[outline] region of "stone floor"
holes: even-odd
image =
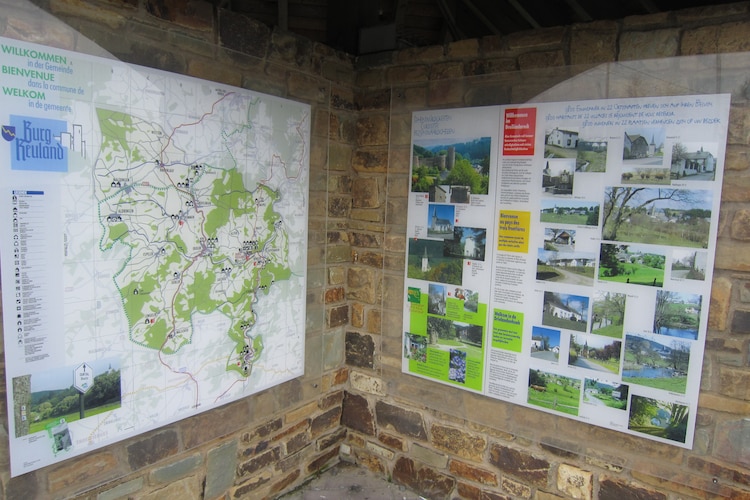
[[[346,462],[340,462],[313,480],[294,491],[281,496],[277,500],[333,500],[354,498],[362,500],[425,500],[424,498],[400,485],[395,484],[376,476],[365,468]]]

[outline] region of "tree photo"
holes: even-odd
[[[633,395],[631,402],[628,426],[630,430],[683,443],[686,441],[689,412],[689,408],[681,404]]]
[[[33,374],[31,378],[31,405],[29,415],[31,420],[29,432],[32,433],[43,430],[51,423],[57,422],[63,417],[67,423],[80,419],[80,392],[72,386],[73,367],[65,367],[41,374]],[[118,358],[92,362],[94,375],[93,383],[83,396],[84,408],[84,418],[119,408],[121,404],[120,366]]]
[[[605,200],[603,208],[602,233],[603,240],[689,247],[707,248],[710,225],[712,200],[712,192],[707,190],[690,190],[670,188],[655,188],[614,186],[605,189]]]
[[[429,192],[431,187],[443,185],[448,186],[465,186],[469,188],[471,194],[487,194],[489,189],[489,169],[491,145],[491,137],[481,137],[448,144],[431,144],[425,143],[413,145],[412,183],[411,192]]]

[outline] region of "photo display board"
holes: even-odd
[[[680,447],[692,448],[707,326],[725,152],[730,98],[729,94],[566,102],[413,112],[411,183],[409,198],[402,371],[512,403]]]
[[[0,248],[11,467],[11,475],[19,475],[236,400],[304,374],[310,106],[242,89],[9,39],[0,39],[2,75],[0,164]]]

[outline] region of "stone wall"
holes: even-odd
[[[369,279],[349,281],[353,320],[346,334],[350,384],[344,397],[343,423],[349,430],[345,449],[353,460],[431,498],[497,499],[502,498],[662,499],[666,498],[750,498],[750,369],[748,362],[750,342],[750,279],[748,170],[750,98],[747,76],[750,44],[750,3],[741,3],[519,33],[509,36],[460,41],[443,46],[410,49],[358,60],[357,83],[364,102],[382,103],[361,108],[356,152],[352,166],[353,185],[385,186],[378,205],[352,215],[353,233],[386,219],[352,242],[353,254],[379,256],[352,264],[349,274]],[[694,450],[688,451],[496,401],[401,373],[404,269],[407,200],[409,183],[411,111],[417,110],[514,103],[531,99],[556,101],[649,95],[679,95],[694,92],[733,93],[718,247]],[[390,100],[380,98],[384,89],[390,89]],[[369,291],[360,291],[360,283],[369,283]],[[719,58],[713,54],[743,53]]]
[[[719,69],[709,76],[693,61],[672,81],[575,81],[575,77],[601,63],[749,51],[750,6],[748,2],[457,42],[443,46],[409,49],[359,60],[226,11],[209,1],[169,2],[154,0],[37,0],[51,18],[36,12],[25,2],[0,0],[0,35],[93,53],[102,48],[125,61],[230,84],[311,103],[314,114],[312,135],[306,360],[306,376],[249,398],[45,469],[10,480],[7,451],[0,451],[0,480],[5,498],[272,498],[340,459],[353,461],[433,499],[570,498],[633,499],[746,498],[750,493],[750,369],[750,254],[742,251],[750,237],[749,173],[750,91],[745,88],[750,61],[731,68],[731,61],[712,62]],[[521,102],[560,89],[559,100],[670,92],[702,85],[712,77],[717,91],[733,93],[720,231],[695,449],[687,451],[503,403],[400,373],[411,110]],[[7,408],[3,396],[0,411],[4,423]]]

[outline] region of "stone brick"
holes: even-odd
[[[269,28],[260,22],[252,20],[246,16],[224,9],[219,9],[219,39],[221,45],[234,51],[260,58],[265,58],[271,39],[271,32]]]
[[[482,461],[482,456],[487,444],[486,440],[482,437],[468,433],[459,429],[438,424],[434,424],[431,428],[431,440],[433,445],[457,456],[476,461]]]
[[[679,496],[686,495],[690,497],[717,498],[742,498],[734,488],[721,482],[714,483],[708,478],[686,471],[681,467],[680,469],[666,468],[651,462],[639,463],[635,462],[631,473],[633,478],[643,483],[648,483],[660,492],[673,492]]]
[[[325,449],[342,442],[346,439],[347,434],[347,430],[344,428],[340,428],[339,430],[331,434],[326,435],[320,438],[316,442],[316,449],[319,451],[325,450]]]
[[[465,65],[465,76],[474,76],[508,72],[516,70],[516,59],[507,57],[505,58],[481,59],[477,60],[467,61]],[[498,96],[491,103],[496,104],[502,102]],[[502,87],[494,84],[491,88],[497,89]]]
[[[482,496],[482,492],[480,488],[469,484],[458,481],[456,486],[456,490],[460,498],[470,500],[481,500]]]
[[[119,473],[117,457],[110,452],[106,451],[83,456],[72,461],[65,462],[59,466],[52,469],[47,475],[48,488],[49,492],[54,493],[65,490],[73,486],[80,487],[81,484],[93,483],[114,477]]]
[[[736,333],[745,334],[750,333],[750,311],[746,310],[736,310],[732,317],[731,332]]]
[[[731,301],[732,287],[732,283],[729,279],[718,277],[714,277],[712,285],[709,311],[708,328],[723,331],[727,328],[729,311]]]
[[[492,491],[482,491],[481,495],[480,500],[515,500],[511,497],[502,495]],[[537,500],[542,500],[541,497],[542,491],[537,493],[541,495]]]
[[[310,429],[313,437],[317,436],[328,430],[332,429],[340,424],[342,412],[341,407],[335,407],[313,418],[311,421]]]
[[[375,209],[352,209],[350,216],[351,221],[382,222],[384,217],[384,211],[382,206]]]
[[[527,485],[519,482],[507,477],[502,477],[501,482],[501,488],[505,491],[510,493],[516,497],[526,498],[527,499],[531,498],[532,492],[531,488]]]
[[[351,366],[365,368],[374,368],[374,343],[371,335],[361,334],[354,332],[346,332],[346,344],[345,353],[346,363]]]
[[[281,455],[280,447],[275,447],[240,464],[238,468],[238,476],[253,475],[261,469],[266,467],[278,461]]]
[[[378,248],[382,246],[382,235],[357,232],[352,232],[350,235],[350,242],[353,246],[360,247],[367,247]]]
[[[445,51],[448,57],[454,59],[474,59],[478,57],[479,53],[479,39],[466,39],[457,41],[448,44]]]
[[[570,459],[577,458],[580,454],[574,450],[577,448],[577,445],[572,443],[566,442],[554,437],[545,437],[539,444],[541,448],[559,457]]]
[[[423,417],[420,412],[407,410],[381,400],[376,403],[375,411],[378,423],[380,428],[394,430],[406,436],[421,440],[426,440],[427,438]]]
[[[128,460],[131,470],[137,470],[145,466],[150,465],[175,454],[178,452],[178,440],[177,433],[173,430],[166,430],[143,437],[127,447]]]
[[[385,71],[386,75],[386,80],[391,84],[414,83],[423,82],[427,80],[429,73],[429,66],[425,65],[413,65],[411,66],[405,65],[403,66],[399,66],[387,68]]]
[[[328,96],[328,91],[327,83],[323,80],[304,73],[296,72],[291,72],[287,83],[289,95],[297,98],[320,103],[326,103]]]
[[[449,458],[446,454],[428,448],[417,443],[413,443],[409,450],[409,456],[419,462],[437,469],[444,469],[447,467]]]
[[[441,45],[432,45],[434,46],[418,47],[412,47],[397,51],[395,54],[395,63],[401,65],[406,64],[410,64],[415,61],[434,62],[443,59],[445,51],[444,47]]]
[[[166,486],[151,492],[145,495],[139,496],[139,499],[146,500],[173,500],[198,499],[199,495],[196,493],[200,488],[198,477],[192,476],[170,483]]]
[[[462,80],[443,80],[439,81],[430,81],[428,85],[428,104],[432,107],[443,107],[459,105],[463,103],[463,98],[466,91],[466,83]]]
[[[379,148],[375,149],[360,149],[356,150],[352,159],[351,165],[355,172],[366,173],[371,173],[375,174],[380,173],[386,173],[388,169],[388,153],[387,148]]]
[[[307,473],[316,473],[320,471],[327,463],[332,461],[338,458],[339,454],[339,447],[337,446],[318,456],[310,462],[306,468]]]
[[[750,29],[750,23],[745,20],[738,22],[728,23],[722,24],[719,32],[718,43],[718,51],[723,53],[732,52],[745,52],[750,50],[750,41],[746,35]],[[745,16],[748,14],[745,12]]]
[[[396,462],[393,468],[392,476],[394,481],[407,487],[430,499],[438,500],[451,498],[451,494],[455,486],[456,482],[452,477],[441,473],[437,470],[417,463],[409,458],[401,457]]]
[[[3,485],[5,488],[5,499],[10,500],[26,500],[32,498],[37,498],[41,499],[45,497],[43,484],[40,480],[35,471],[26,474],[3,480]]]
[[[168,483],[173,482],[180,478],[184,477],[195,472],[198,467],[202,464],[202,456],[199,454],[194,454],[170,464],[156,468],[150,472],[150,480],[152,484]]]
[[[248,443],[257,438],[266,438],[283,427],[283,420],[280,418],[276,418],[253,429],[253,431],[243,434],[242,439],[242,443]]]
[[[352,145],[338,143],[333,141],[329,142],[328,159],[328,169],[330,170],[337,171],[348,170],[352,162],[353,152],[354,149]]]
[[[139,478],[133,479],[120,484],[112,488],[102,491],[96,496],[96,500],[119,500],[123,498],[131,498],[130,495],[139,491],[143,488],[144,482],[144,478],[140,477]],[[234,470],[230,470],[233,477]],[[34,493],[32,491],[30,497],[33,497]],[[13,498],[9,496],[8,498]]]
[[[342,266],[331,266],[328,270],[328,285],[341,285],[345,283],[346,277],[346,268]]]
[[[337,246],[330,246],[326,248],[326,259],[328,260],[328,264],[333,264],[337,263],[350,262],[352,261],[352,253],[350,245],[339,245]]]
[[[232,486],[237,465],[237,441],[233,440],[208,451],[207,455],[206,474],[204,493],[205,499],[212,499],[226,491]]]
[[[405,444],[404,440],[397,436],[381,432],[378,435],[378,440],[382,443],[390,448],[400,451],[405,451]]]
[[[701,473],[709,475],[725,480],[732,481],[745,486],[750,486],[750,473],[747,469],[743,469],[730,465],[722,464],[699,457],[688,457],[688,466],[693,469]]]
[[[352,371],[350,375],[350,381],[353,389],[375,395],[381,396],[385,396],[385,384],[382,378],[370,376],[358,371]]]
[[[349,196],[333,196],[329,198],[328,207],[328,214],[330,217],[345,218],[347,217],[349,213],[351,208],[352,200]]]
[[[238,499],[244,499],[251,498],[255,495],[251,495],[251,493],[268,483],[269,483],[272,477],[272,473],[265,471],[262,473],[254,475],[250,480],[239,485],[232,493],[232,497]]]
[[[520,52],[549,47],[556,47],[562,44],[566,35],[568,28],[562,27],[549,28],[525,31],[516,33],[506,37],[504,41],[509,49]],[[490,39],[493,37],[486,37],[483,41]]]
[[[355,208],[375,208],[380,206],[380,190],[377,178],[371,177],[357,177],[352,182],[352,206]]]
[[[165,71],[183,74],[187,72],[187,62],[184,55],[175,53],[165,49],[160,45],[156,45],[144,42],[136,42],[132,44],[132,55],[127,62],[154,68],[158,68]]]
[[[272,486],[270,491],[275,494],[279,493],[285,490],[299,479],[301,473],[299,470],[295,470],[289,474],[276,483]]]
[[[571,65],[604,63],[616,60],[617,54],[617,41],[618,33],[616,21],[601,21],[599,22],[577,25],[572,31],[570,46],[571,61]]]
[[[271,43],[271,47],[269,51],[269,60],[280,62],[284,64],[306,69],[310,69],[313,50],[313,44],[310,40],[287,31],[276,30],[272,32]]]
[[[386,475],[387,467],[384,460],[379,456],[367,450],[360,449],[356,449],[354,455],[357,463],[378,475],[382,476]]]
[[[666,500],[667,496],[662,493],[637,486],[631,483],[627,483],[623,481],[606,478],[600,481],[599,490],[599,500]]]
[[[677,56],[679,51],[680,31],[677,29],[663,29],[665,30],[643,31],[632,31],[623,33],[620,37],[618,60],[622,61],[629,60],[636,60],[664,58]]]
[[[498,484],[497,476],[492,472],[486,470],[464,462],[456,460],[451,460],[449,464],[449,471],[453,474],[477,483],[493,486],[497,486]]]
[[[372,442],[366,442],[366,450],[388,461],[392,460],[395,456],[394,452],[384,447]]]
[[[345,291],[343,287],[337,287],[326,290],[325,294],[324,301],[327,304],[341,301],[345,299]]]
[[[270,444],[270,440],[264,440],[257,442],[250,446],[245,447],[240,454],[242,458],[246,458],[251,456],[255,456],[267,450]]]
[[[365,308],[364,304],[358,303],[354,303],[351,307],[351,325],[356,328],[362,328],[364,325],[364,320]]]
[[[321,398],[318,402],[318,407],[323,410],[327,410],[334,406],[340,405],[343,400],[343,391],[339,390],[332,393],[327,394]]]
[[[523,54],[518,57],[518,61],[519,69],[523,70],[541,68],[564,66],[565,63],[563,51],[549,51],[547,52],[536,52]]]
[[[381,314],[380,310],[371,309],[373,310],[368,311],[367,314],[366,328],[368,333],[380,334],[382,330],[381,326]]]
[[[750,372],[746,369],[721,366],[720,381],[721,386],[719,391],[722,395],[747,401],[750,401]],[[747,429],[750,431],[750,424]]]
[[[306,431],[297,434],[289,439],[285,444],[286,455],[291,455],[297,453],[305,447],[310,444],[310,437]]]
[[[714,454],[716,458],[750,469],[750,420],[745,418],[723,422],[717,425],[715,436]]]
[[[716,256],[715,267],[718,269],[724,269],[743,272],[750,271],[750,252],[745,252],[746,244],[723,240],[716,246]],[[723,192],[725,194],[733,188],[725,185]],[[745,189],[750,190],[750,183]]]
[[[351,266],[347,274],[347,282],[348,288],[347,298],[372,304],[379,302],[381,282],[380,270],[374,268],[363,266]]]
[[[750,210],[742,209],[735,212],[730,228],[730,233],[732,238],[737,240],[746,241],[750,240]]]
[[[548,461],[535,457],[529,453],[497,444],[493,444],[490,448],[490,463],[502,471],[528,482],[541,486],[546,486],[551,465]]]
[[[356,144],[359,146],[369,146],[388,145],[389,132],[388,119],[387,115],[381,114],[371,114],[360,117],[356,122]]]
[[[436,64],[431,67],[429,80],[433,81],[436,80],[463,78],[464,72],[464,65],[460,62],[448,62]]]
[[[362,265],[373,267],[377,269],[382,269],[383,265],[383,254],[369,251],[364,251],[359,253],[358,254],[358,263]],[[372,313],[371,310],[368,315]],[[373,294],[375,291],[373,289]]]
[[[591,500],[593,495],[593,473],[567,464],[560,464],[557,473],[557,489],[574,499]]]
[[[369,405],[367,399],[361,396],[347,392],[345,392],[342,408],[341,424],[354,430],[370,436],[374,436],[376,427],[374,417]]]
[[[347,382],[349,378],[349,367],[342,367],[333,373],[332,382],[332,386],[335,386],[343,384]]]
[[[348,323],[348,305],[341,305],[343,306],[333,307],[327,310],[326,315],[326,325],[331,328],[344,325]]]
[[[185,2],[171,0],[147,0],[145,6],[148,13],[158,18],[192,30],[211,32],[213,29],[213,10],[211,4],[207,2],[196,0]]]

